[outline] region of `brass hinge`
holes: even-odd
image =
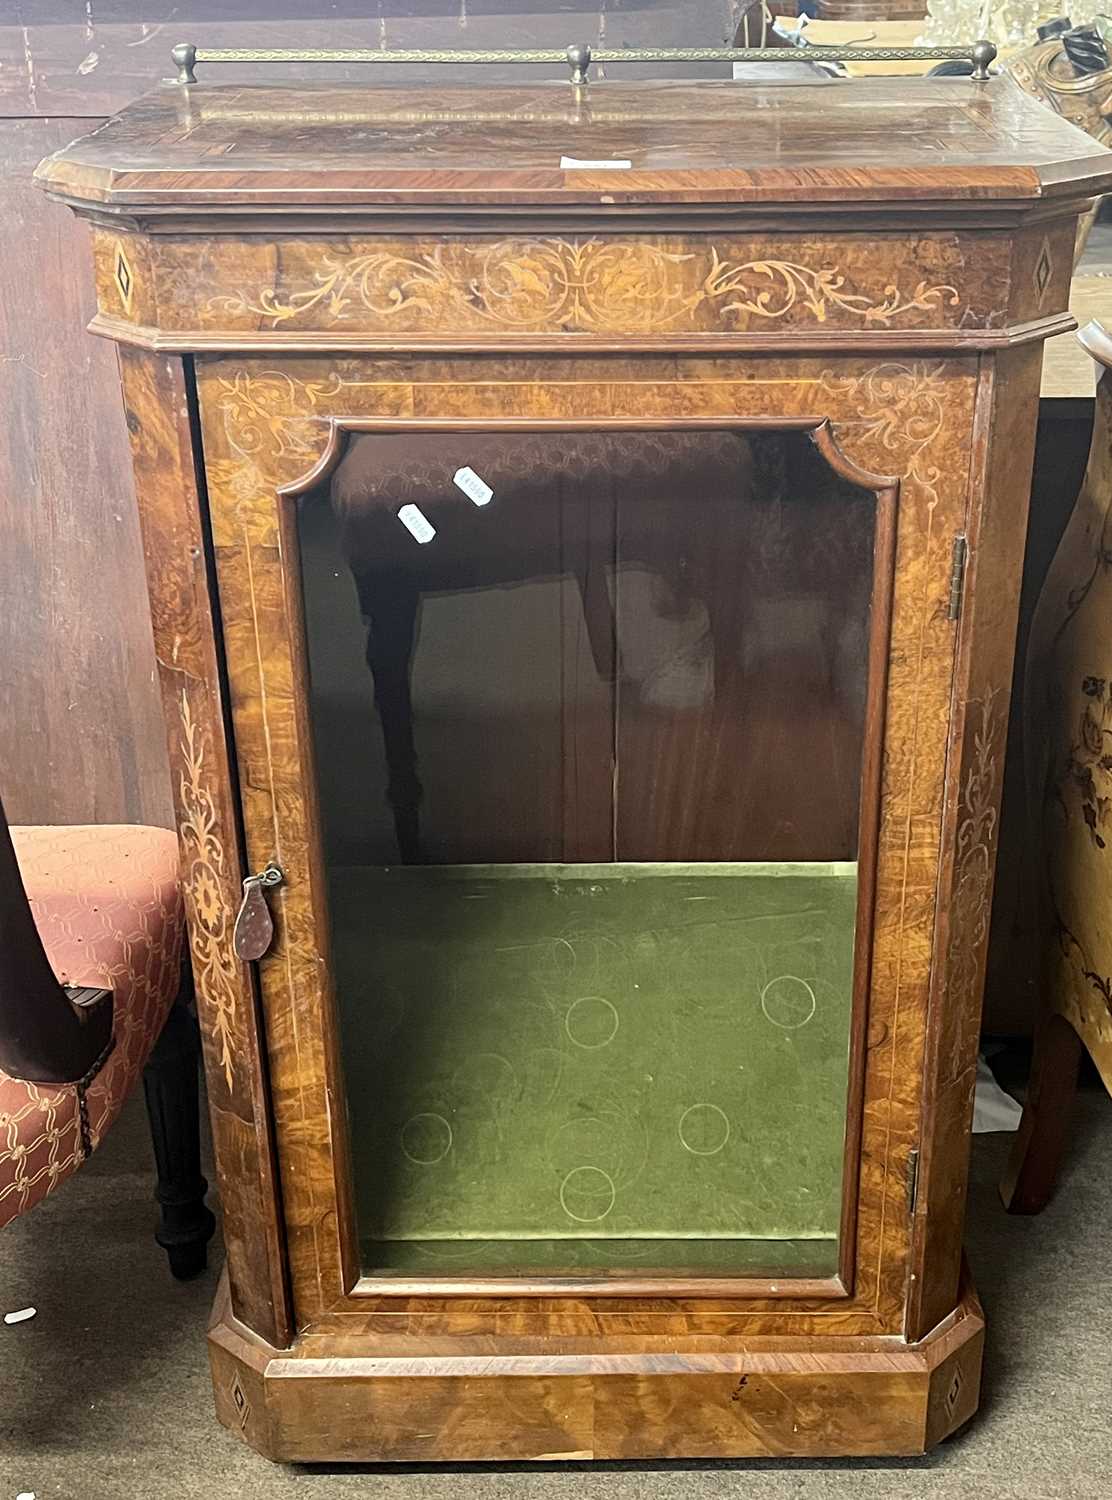
[[[950,621],[956,621],[960,615],[962,604],[968,549],[967,541],[964,534],[959,534],[953,539],[947,617]]]
[[[907,1193],[909,1214],[913,1217],[916,1210],[919,1173],[920,1152],[917,1147],[909,1153],[907,1165]]]

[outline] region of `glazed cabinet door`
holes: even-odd
[[[418,1298],[431,1317],[492,1316],[526,1292],[552,1307],[662,1298],[685,1329],[903,1331],[912,1244],[908,1167],[920,1145],[928,1002],[956,636],[947,599],[955,539],[963,534],[977,381],[976,361],[867,364],[797,359],[254,359],[212,356],[196,361],[205,468],[249,864],[280,866],[275,939],[258,966],[297,1320],[302,1326]]]

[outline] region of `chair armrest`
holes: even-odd
[[[35,926],[4,814],[0,805],[0,1069],[11,1077],[48,1086],[78,1082],[90,1072],[107,1049],[112,1039],[113,1011],[111,991],[87,987],[65,987],[56,979]]]

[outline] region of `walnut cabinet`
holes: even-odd
[[[1042,340],[1064,329],[1077,216],[1112,182],[1112,155],[996,79],[323,87],[170,83],[40,166],[40,185],[90,222],[99,303],[92,330],[118,342],[162,680],[227,1245],[227,1267],[209,1336],[219,1419],[274,1459],[430,1461],[918,1453],[969,1418],[977,1402],[984,1323],[960,1251],[977,1032]]]

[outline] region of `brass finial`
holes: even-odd
[[[571,72],[571,81],[573,85],[586,85],[589,81],[589,72],[592,56],[592,49],[587,43],[571,44],[567,49],[567,57]]]
[[[990,67],[997,57],[997,48],[990,40],[980,40],[973,44],[970,55],[973,66],[973,80],[982,81],[988,80]]]
[[[185,43],[179,43],[172,48],[171,55],[174,62],[178,69],[177,77],[175,81],[180,84],[191,84],[196,82],[194,69],[197,49],[193,44]]]

